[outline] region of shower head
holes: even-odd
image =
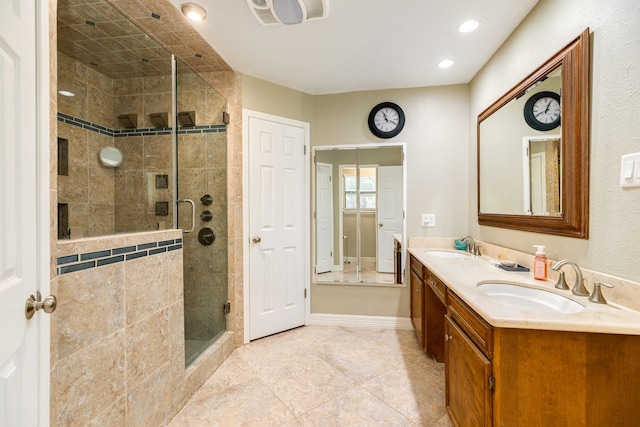
[[[191,127],[195,126],[196,122],[195,117],[195,111],[187,111],[183,112],[178,112],[178,120],[180,125],[184,127]]]
[[[151,120],[153,124],[156,128],[164,128],[168,127],[168,114],[167,112],[164,112],[160,113],[153,113],[149,114]]]
[[[137,114],[124,114],[118,116],[118,120],[121,126],[126,129],[130,129],[137,128]]]

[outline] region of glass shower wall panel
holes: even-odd
[[[194,232],[184,233],[184,277],[186,360],[187,366],[220,335],[226,330],[225,305],[228,299],[227,226],[227,148],[226,127],[223,121],[223,113],[226,108],[226,99],[197,74],[178,62],[177,90],[177,111],[178,129],[177,134],[178,200],[193,200],[195,207],[195,216],[190,203],[178,203],[178,227],[187,230],[194,228]]]

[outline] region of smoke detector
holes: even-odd
[[[312,20],[323,19],[328,16],[328,0],[246,0],[249,8],[258,21],[264,25],[281,24],[290,25]]]

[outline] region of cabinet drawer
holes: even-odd
[[[438,278],[430,271],[427,268],[425,273],[426,279],[426,283],[431,287],[435,294],[440,300],[444,305],[446,296],[447,288],[442,281]]]
[[[492,359],[493,347],[493,328],[454,293],[450,291],[448,293],[448,311],[450,316],[489,359]]]
[[[423,265],[412,255],[410,258],[410,266],[411,270],[413,270],[420,280],[423,280],[424,278]]]

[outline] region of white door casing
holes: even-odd
[[[27,297],[39,291],[45,296],[49,293],[49,119],[48,2],[28,0],[5,0],[0,2],[0,282],[0,427],[49,425],[49,315],[39,312],[29,321],[24,314]]]
[[[305,149],[309,135],[308,124],[293,121],[283,118],[245,110],[243,115],[245,128],[245,145],[248,161],[245,165],[245,175],[247,184],[245,218],[245,274],[245,312],[248,318],[245,322],[245,342],[305,324],[309,306],[305,295],[309,278],[309,226],[308,165]]]
[[[333,168],[331,164],[316,162],[316,237],[317,241],[316,250],[316,274],[332,271],[334,262],[333,257],[333,191],[332,174]]]
[[[378,166],[377,185],[377,220],[378,224],[377,241],[377,271],[383,273],[392,273],[394,270],[394,257],[393,234],[403,234],[403,166]]]

